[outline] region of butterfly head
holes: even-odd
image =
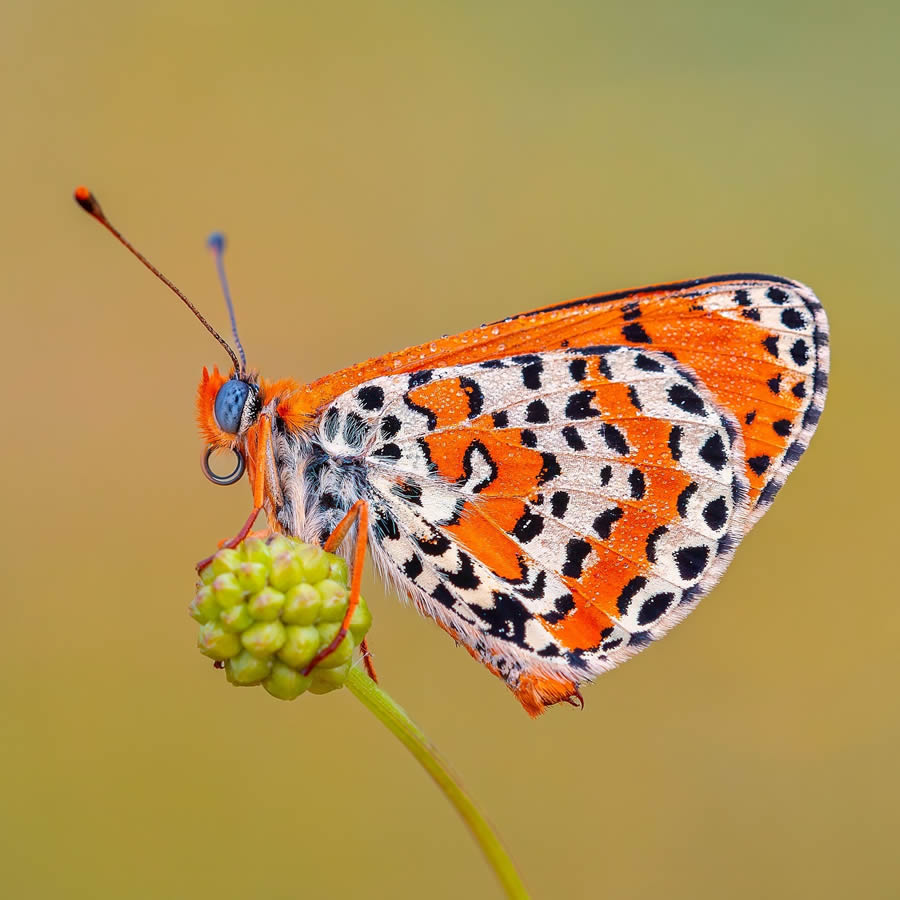
[[[260,388],[256,375],[233,373],[227,377],[214,368],[211,374],[205,367],[198,390],[197,411],[200,429],[207,442],[219,448],[232,447],[256,423],[262,408]]]

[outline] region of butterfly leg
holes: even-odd
[[[270,444],[269,440],[271,429],[271,424],[268,416],[263,416],[261,420],[256,453],[254,460],[253,487],[253,508],[248,518],[238,533],[233,537],[219,544],[220,548],[234,548],[248,536],[254,523],[264,504],[266,484],[265,473]],[[205,568],[214,558],[210,556],[197,563],[196,568],[198,572]]]
[[[327,646],[320,649],[303,673],[307,674],[338,647],[348,630],[350,621],[359,603],[360,587],[367,543],[368,521],[368,505],[365,500],[358,500],[350,509],[325,542],[324,549],[328,552],[334,552],[340,545],[354,524],[357,525],[352,563],[350,593],[347,609],[339,631]],[[366,667],[371,677],[373,671],[368,662]]]
[[[360,644],[361,655],[364,665],[369,676],[373,681],[377,683],[378,679],[377,675],[368,646],[367,638],[364,638]]]

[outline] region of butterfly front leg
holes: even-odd
[[[356,524],[355,543],[352,559],[350,594],[347,608],[339,631],[326,647],[321,648],[303,672],[306,676],[339,646],[348,631],[350,621],[359,603],[361,581],[367,544],[369,514],[367,501],[361,499],[355,502],[327,539],[323,549],[330,553],[334,553],[347,536],[352,527]],[[377,679],[365,639],[360,645],[367,672],[374,682]]]

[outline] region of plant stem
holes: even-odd
[[[529,896],[513,864],[494,831],[425,736],[400,706],[359,668],[351,667],[346,683],[348,688],[406,747],[431,776],[462,817],[500,881],[508,897],[520,900]]]

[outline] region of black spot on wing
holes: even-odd
[[[795,330],[803,329],[807,323],[800,311],[794,308],[788,308],[782,311],[781,318],[782,323],[788,328]]]
[[[542,459],[542,467],[537,478],[537,485],[540,486],[555,478],[562,472],[555,454],[548,452],[541,453]]]
[[[645,371],[656,372],[660,372],[664,371],[664,365],[658,361],[644,354],[638,354],[635,358],[634,363],[636,368]]]
[[[532,357],[521,369],[522,382],[525,387],[531,390],[539,390],[541,387],[541,375],[543,371],[543,363],[539,357]]]
[[[599,411],[590,406],[590,402],[595,395],[595,392],[591,390],[584,390],[570,395],[567,400],[564,414],[566,419],[575,420],[582,420],[600,415]]]
[[[673,405],[687,413],[700,416],[707,415],[705,405],[702,399],[693,389],[686,385],[681,383],[676,383],[669,388],[668,393],[669,400]]]
[[[700,458],[716,471],[721,471],[727,463],[727,453],[721,435],[716,431],[705,441],[699,452]]]
[[[384,392],[383,388],[377,385],[369,385],[360,388],[357,394],[357,399],[361,407],[366,410],[372,411],[380,409],[384,403]]]
[[[476,575],[472,558],[467,553],[460,553],[460,565],[458,570],[454,572],[444,570],[440,570],[450,583],[459,588],[465,590],[472,590],[477,588],[481,583],[481,579]]]
[[[551,497],[551,511],[553,516],[560,519],[564,517],[570,501],[570,496],[568,492],[562,491],[556,491]]]
[[[381,420],[379,432],[380,436],[383,440],[389,440],[397,435],[401,428],[401,423],[398,417],[392,414],[386,416]]]
[[[792,360],[799,366],[805,366],[809,360],[809,348],[807,342],[802,339],[797,339],[791,347],[790,353]]]
[[[526,406],[525,417],[525,421],[532,424],[543,424],[549,422],[549,411],[545,402],[541,400],[534,400]]]
[[[556,624],[575,609],[575,603],[571,593],[567,593],[554,600],[554,610],[547,613],[543,614],[542,618],[549,624]]]
[[[577,579],[581,577],[583,570],[583,565],[591,550],[590,544],[585,540],[578,538],[571,538],[566,545],[566,559],[561,570],[561,574],[566,577]]]
[[[409,375],[408,384],[409,390],[427,383],[432,380],[434,371],[427,369],[416,372],[414,372]]]
[[[506,593],[492,591],[493,606],[489,607],[473,606],[473,610],[484,623],[488,626],[487,631],[491,635],[521,646],[525,646],[525,628],[527,624],[533,617],[532,613],[518,600]]]
[[[772,423],[772,429],[779,437],[787,437],[790,433],[792,425],[790,421],[786,419],[781,419]]]
[[[630,450],[624,435],[616,426],[605,422],[601,427],[601,431],[605,442],[610,450],[620,455],[627,455]]]
[[[645,587],[647,583],[647,579],[642,576],[635,576],[626,583],[621,592],[617,600],[617,608],[620,614],[625,614],[631,601],[639,591]]]
[[[414,536],[414,540],[422,552],[430,556],[442,556],[450,548],[451,544],[449,538],[445,535],[435,531],[430,536]]]
[[[582,451],[586,449],[586,445],[575,426],[569,425],[563,428],[562,433],[566,442],[571,449],[578,451]]]
[[[766,470],[771,462],[770,456],[763,454],[748,459],[748,464],[753,472],[760,477]]]
[[[492,421],[495,428],[504,428],[508,426],[509,422],[508,411],[503,410],[492,413]]]
[[[718,531],[726,525],[728,510],[727,502],[724,497],[719,497],[709,502],[703,509],[702,515],[707,526],[713,531]]]
[[[423,570],[423,565],[420,558],[415,554],[403,564],[403,571],[407,578],[414,581],[420,576]]]
[[[628,478],[630,487],[631,495],[633,499],[639,500],[644,497],[646,488],[645,482],[645,478],[641,470],[637,468],[633,468],[630,473]]]
[[[586,360],[581,358],[573,360],[569,363],[569,371],[571,376],[574,381],[582,381],[586,376]]]
[[[527,509],[517,521],[512,532],[515,537],[522,543],[527,543],[535,538],[543,531],[544,525],[544,520],[542,516],[533,512],[529,509]]]
[[[459,380],[461,388],[466,395],[468,400],[469,406],[468,418],[472,419],[480,415],[483,408],[484,397],[480,386],[476,380],[462,375]]]
[[[520,433],[520,440],[522,445],[531,448],[537,447],[537,437],[534,431],[530,429],[522,429]]]
[[[344,440],[348,446],[354,449],[360,449],[366,441],[371,431],[370,427],[366,421],[355,412],[349,412],[344,419],[343,436]]]
[[[632,322],[627,325],[623,326],[622,331],[623,338],[629,342],[642,343],[652,343],[651,339],[643,327],[639,322]]]
[[[385,459],[398,460],[401,458],[402,454],[401,448],[395,443],[386,443],[378,447],[371,451],[371,456]]]
[[[679,461],[682,457],[681,444],[681,440],[683,436],[683,430],[681,426],[676,425],[671,428],[668,440],[668,445],[673,461]]]
[[[323,431],[325,438],[329,441],[333,441],[336,436],[340,422],[340,413],[336,407],[332,406],[326,411],[323,421]]]
[[[701,575],[707,564],[710,552],[709,547],[701,545],[678,548],[673,555],[682,579],[688,581],[696,579]]]
[[[636,300],[625,304],[621,307],[622,317],[624,321],[631,321],[640,317],[641,313],[640,305]]]
[[[778,337],[775,335],[770,335],[763,340],[762,344],[769,354],[777,358],[779,354],[778,343]]]
[[[612,529],[615,523],[623,517],[624,513],[622,509],[618,507],[612,507],[599,514],[595,519],[592,527],[601,539],[606,540],[611,536]]]
[[[645,626],[658,620],[669,608],[675,599],[675,594],[672,592],[662,592],[647,599],[642,605],[637,617],[637,621],[640,626]]]

